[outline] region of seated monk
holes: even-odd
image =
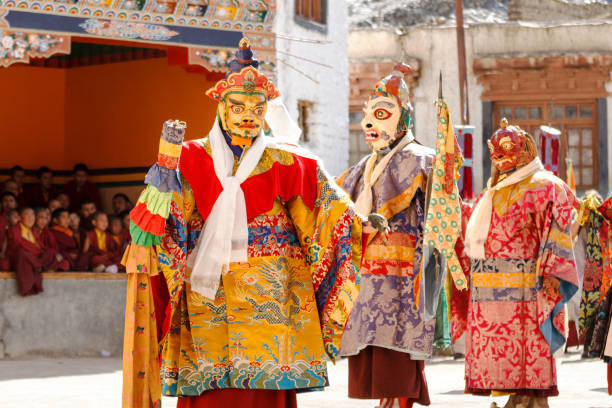
[[[63,192],[69,196],[70,207],[69,211],[78,211],[82,202],[86,201],[93,202],[97,208],[100,208],[101,202],[98,188],[95,183],[88,181],[89,171],[86,165],[82,163],[79,163],[74,166],[73,173],[73,180],[69,181],[63,188]]]
[[[121,240],[125,243],[127,248],[127,246],[131,242],[130,225],[130,210],[123,210],[119,215],[120,218],[122,223],[122,229],[120,234],[121,238]]]
[[[50,219],[50,214],[48,209],[44,207],[38,207],[34,209],[35,215],[35,223],[33,229],[37,239],[42,244],[44,248],[52,250],[59,254],[57,244],[53,235],[49,229]]]
[[[16,225],[10,228],[8,232],[8,248],[12,268],[16,271],[16,276],[20,292],[24,296],[33,295],[43,291],[41,269],[50,270],[62,269],[66,270],[68,267],[68,263],[59,256],[51,249],[46,249],[37,238],[33,230],[35,223],[35,214],[32,208],[28,207],[24,207],[20,213],[20,222]]]
[[[10,271],[10,262],[7,255],[8,242],[7,237],[8,230],[9,226],[9,222],[7,216],[0,215],[0,271]]]
[[[52,215],[52,226],[50,230],[54,237],[60,253],[70,264],[70,269],[74,271],[86,271],[89,265],[89,255],[81,252],[78,244],[70,227],[70,216],[69,211],[63,208],[59,208],[54,211]]]
[[[53,173],[51,169],[43,165],[37,172],[38,183],[31,186],[25,194],[26,203],[31,206],[38,207],[47,207],[50,200],[54,198],[59,193],[53,182]]]
[[[15,209],[11,209],[6,213],[6,217],[8,222],[7,230],[16,225],[20,222],[19,210]]]
[[[115,241],[119,247],[121,253],[123,254],[127,246],[128,242],[124,233],[122,232],[124,231],[122,221],[120,217],[112,214],[109,218],[109,231],[112,237]]]
[[[121,262],[122,254],[121,249],[113,238],[111,233],[107,232],[109,223],[107,215],[103,212],[97,211],[91,218],[93,230],[87,232],[85,236],[85,241],[83,251],[91,254],[90,266],[94,272],[104,272],[116,273],[123,269]]]
[[[8,191],[4,191],[0,196],[1,211],[2,215],[6,215],[10,211],[18,208],[18,200],[17,196],[13,193]]]

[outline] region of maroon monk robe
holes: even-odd
[[[28,191],[24,194],[26,205],[33,207],[47,207],[50,200],[56,197],[59,192],[55,186],[51,186],[51,188],[47,190],[43,190],[42,185],[36,184],[30,187]]]
[[[93,268],[101,264],[105,266],[109,266],[114,264],[118,266],[121,271],[125,268],[121,264],[122,253],[121,250],[109,232],[105,232],[106,240],[106,250],[101,249],[99,245],[96,231],[95,229],[85,233],[90,242],[90,247],[88,252],[90,255],[90,267]]]
[[[86,271],[89,265],[90,255],[85,253],[82,253],[78,244],[74,237],[73,232],[69,229],[65,230],[58,226],[53,226],[50,231],[53,235],[57,244],[59,252],[66,259],[67,259],[70,265],[70,269],[74,271]]]
[[[101,210],[101,202],[98,188],[96,184],[91,182],[86,182],[82,187],[78,188],[75,181],[73,180],[65,184],[63,191],[65,193],[70,197],[70,212],[79,212],[82,202],[87,201],[91,201],[95,203],[97,209]]]
[[[0,215],[0,271],[10,271],[10,261],[8,257],[9,252],[8,251],[8,220],[5,215]],[[1,253],[4,252],[4,254]]]
[[[8,235],[9,245],[8,250],[12,267],[16,272],[16,276],[20,292],[24,296],[33,295],[43,291],[41,269],[54,270],[66,265],[62,265],[57,259],[53,250],[45,248],[36,238],[36,234],[32,233],[36,242],[29,242],[22,234],[22,228],[21,223],[9,228]]]

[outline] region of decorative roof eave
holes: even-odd
[[[16,63],[29,63],[31,58],[47,58],[53,55],[60,54],[70,54],[71,41],[69,36],[46,34],[31,33],[20,31],[4,30],[0,30],[0,67],[7,67]]]
[[[85,0],[78,0],[74,2],[68,2],[45,0],[0,0],[0,8],[11,10],[28,11],[42,14],[53,15],[74,16],[84,18],[99,18],[103,19],[141,22],[145,23],[220,29],[225,30],[261,32],[272,32],[276,10],[276,0],[251,0],[248,5],[243,6],[235,0],[204,2],[209,4],[197,4],[203,2],[193,1],[160,2],[145,0],[98,0],[94,6],[93,1]]]
[[[70,36],[95,38],[108,40],[136,42],[165,46],[184,47],[188,49],[188,63],[202,66],[212,72],[224,72],[239,41],[245,35],[249,37],[254,49],[262,60],[262,71],[274,72],[276,64],[275,35],[271,32],[276,0],[258,0],[268,8],[257,15],[264,18],[259,23],[247,21],[253,16],[253,10],[247,10],[245,6],[236,8],[235,12],[226,15],[232,18],[225,21],[214,20],[219,16],[219,11],[229,7],[207,6],[207,12],[203,18],[186,20],[177,15],[170,16],[166,15],[164,20],[140,11],[128,12],[112,8],[92,9],[82,5],[69,5],[65,3],[49,2],[0,0],[0,29],[7,28],[11,30],[0,30],[0,38],[19,34],[29,38],[44,37],[64,44],[64,48],[55,47],[44,52],[19,48],[16,53],[0,44],[0,55],[16,55],[12,57],[6,57],[0,64],[5,67],[17,62],[28,62],[30,57],[47,57],[59,53],[70,53]],[[179,14],[185,7],[184,2],[177,2],[174,14]],[[123,1],[107,0],[108,4],[121,5]]]

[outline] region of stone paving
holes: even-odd
[[[0,408],[98,408],[121,407],[121,360],[114,358],[53,359],[40,358],[27,360],[0,360]],[[550,408],[612,408],[612,396],[607,396],[605,364],[598,360],[581,361],[578,354],[568,354],[558,365],[560,396],[551,400]],[[476,408],[488,408],[493,399],[486,397],[476,397],[463,394],[463,362],[450,359],[437,359],[427,364],[426,371],[432,403],[431,407]],[[347,362],[343,360],[329,369],[331,386],[324,391],[298,395],[299,408],[373,408],[376,404],[372,401],[349,400],[346,396],[347,384]],[[162,408],[176,408],[176,400],[172,398],[164,398]],[[505,398],[496,398],[501,407]]]

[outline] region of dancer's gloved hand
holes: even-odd
[[[383,216],[377,213],[372,213],[368,216],[367,221],[364,222],[364,232],[371,234],[376,234],[380,233],[384,244],[388,246],[388,240],[389,228],[387,219]]]

